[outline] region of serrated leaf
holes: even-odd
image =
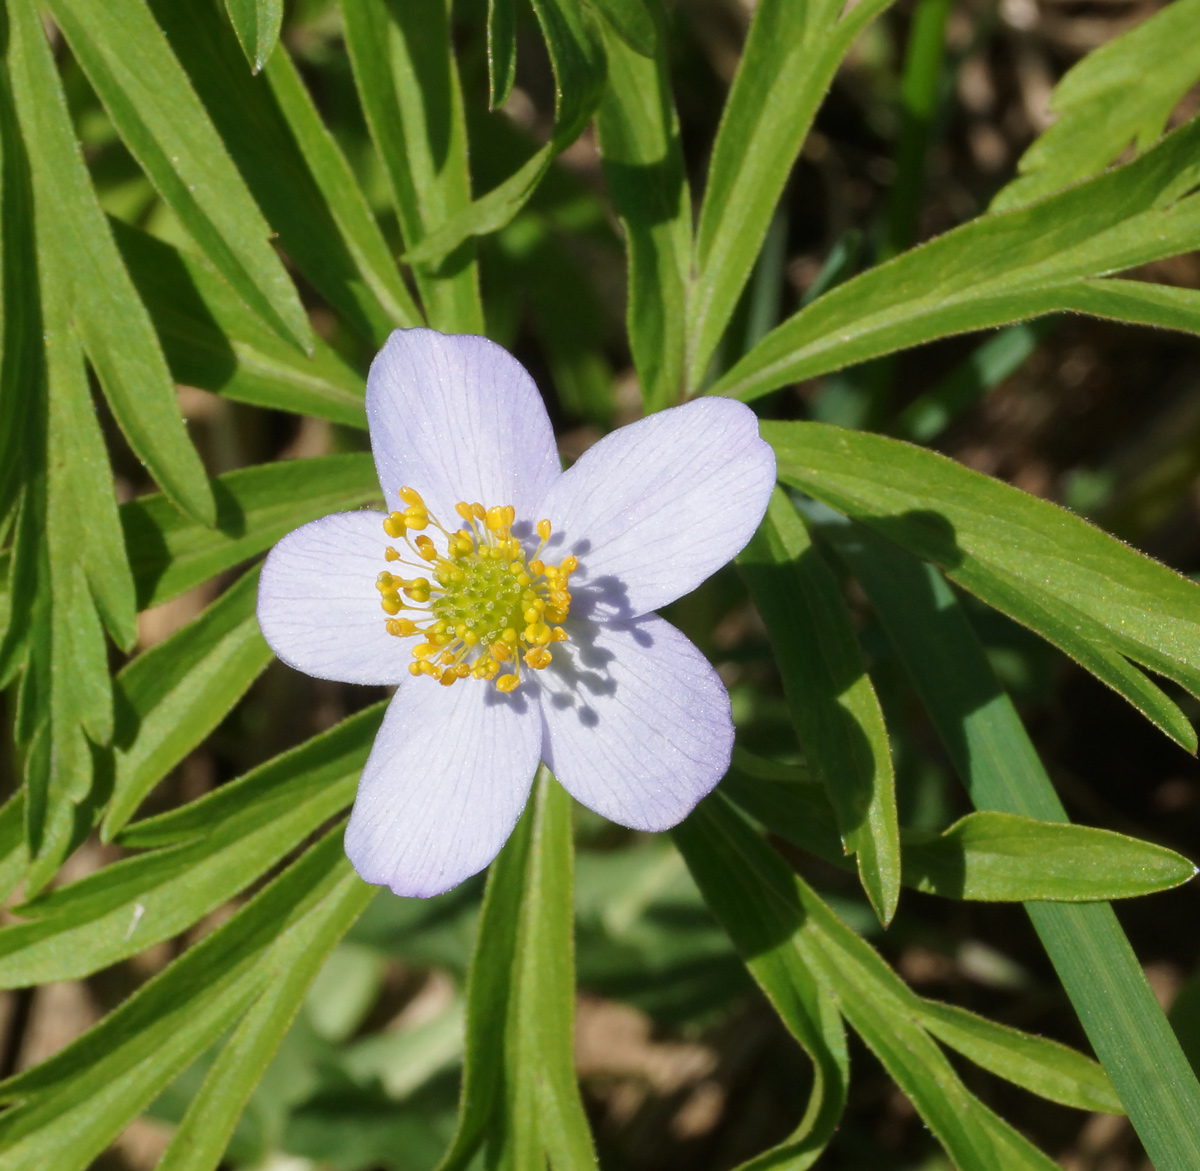
[[[383,712],[380,704],[182,808],[128,827],[119,839],[123,845],[150,846],[150,852],[121,860],[68,886],[58,888],[19,908],[26,921],[0,928],[0,987],[18,987],[87,975],[177,934],[246,888],[352,801],[358,779]]]
[[[892,919],[899,895],[901,863],[894,780],[888,736],[879,704],[862,662],[850,616],[838,584],[783,492],[776,488],[761,526],[737,561],[767,627],[796,729],[810,769],[821,781],[835,811],[845,849],[856,856],[860,878],[879,919],[886,925]]]
[[[283,0],[225,0],[226,9],[244,52],[255,73],[261,70],[271,56],[279,37],[283,16]]]
[[[212,0],[146,0],[242,178],[292,263],[354,330],[378,346],[393,326],[412,323],[392,315],[397,303],[382,303],[375,289],[388,285],[388,278],[369,269],[378,263],[379,250],[348,229],[352,221],[356,232],[363,227],[361,217],[339,205],[334,211],[337,184],[323,168],[330,152],[314,145],[311,124],[302,126],[293,109],[286,116],[269,80],[284,53],[273,53],[264,72],[252,76],[232,26]]]
[[[167,494],[199,521],[212,521],[216,509],[204,469],[186,434],[170,376],[147,314],[120,260],[82,159],[44,32],[31,0],[15,0],[10,11],[10,64],[17,112],[30,157],[34,194],[42,221],[55,227],[47,236],[64,265],[55,280],[70,282],[60,292],[70,300],[72,321],[116,418],[132,447]]]
[[[235,400],[260,406],[302,413],[361,428],[366,426],[363,392],[365,380],[320,338],[314,340],[311,356],[305,356],[246,313],[239,300],[220,277],[204,263],[131,226],[111,220],[112,229],[128,271],[148,309],[173,377],[180,383],[216,392]]]
[[[747,957],[755,957],[770,942],[776,949],[792,951],[793,959],[832,999],[911,1101],[957,1166],[1051,1169],[1056,1165],[969,1092],[941,1050],[914,1018],[910,1008],[914,995],[866,942],[847,927],[718,794],[705,799],[673,834],[716,915]],[[737,884],[743,894],[736,902],[726,899],[721,888]]]
[[[698,390],[755,262],[796,157],[841,60],[864,25],[886,8],[891,0],[867,0],[847,8],[837,0],[817,0],[802,4],[789,0],[759,0],[713,148],[696,235],[696,277],[688,308],[688,388]]]
[[[0,1083],[0,1100],[18,1103],[0,1117],[0,1149],[4,1150],[6,1171],[83,1171],[114,1137],[151,1102],[160,1089],[230,1028],[269,985],[272,950],[285,950],[309,914],[319,915],[338,895],[340,887],[357,882],[343,853],[340,827],[330,833],[225,923],[143,986],[94,1027],[44,1062]]]
[[[544,767],[539,771],[527,809],[490,871],[467,990],[467,1035],[459,1125],[438,1171],[467,1167],[484,1142],[501,1144],[503,1165],[570,1171],[597,1165],[575,1075],[574,1046],[573,848],[571,834],[571,800]]]
[[[1000,686],[963,611],[939,573],[868,530],[831,515],[820,518],[819,532],[830,541],[863,587],[928,710],[953,763],[976,807],[1065,822],[1066,814],[1012,704]],[[1096,1051],[1155,1166],[1185,1171],[1200,1162],[1200,1141],[1189,1121],[1200,1115],[1200,1088],[1111,908],[1104,904],[1029,903],[1026,908]]]
[[[471,197],[461,86],[451,43],[447,6],[440,0],[412,0],[402,5],[389,5],[383,0],[343,0],[344,35],[364,115],[388,179],[405,246],[411,250],[469,205]],[[484,333],[473,240],[468,239],[437,265],[419,264],[412,270],[431,326],[445,331]]]
[[[783,385],[946,335],[1010,323],[1069,307],[1078,283],[1200,247],[1200,195],[1190,194],[1200,181],[1200,119],[1194,119],[1134,161],[1027,208],[985,215],[840,285],[777,327],[713,386],[714,391],[749,400]]]
[[[265,989],[246,1013],[216,1059],[157,1166],[157,1171],[215,1171],[245,1106],[287,1032],[324,960],[378,892],[352,873],[346,875],[306,916],[283,933],[257,966]]]
[[[259,630],[255,612],[258,570],[248,572],[197,618],[133,660],[114,679],[116,718],[113,791],[101,830],[102,839],[109,840],[128,820],[151,789],[219,724],[273,657]]]
[[[1068,70],[1055,87],[1048,106],[1055,122],[1030,145],[1018,162],[1019,177],[1006,185],[992,201],[991,210],[1002,210],[1028,204],[1104,169],[1133,144],[1142,150],[1157,138],[1178,101],[1200,76],[1200,0],[1175,0],[1130,30],[1093,50]]]
[[[652,60],[639,55],[607,25],[603,31],[609,83],[599,107],[596,122],[602,161],[611,198],[625,235],[627,266],[626,328],[646,410],[658,410],[677,401],[683,390],[686,300],[692,265],[691,203],[679,139],[679,128],[670,90],[665,38],[659,36],[657,54]]]
[[[269,242],[271,230],[250,195],[166,39],[142,0],[110,0],[101,6],[82,0],[50,0],[50,10],[123,140],[190,236],[244,302],[279,334],[305,351],[312,347],[312,329],[295,287]],[[258,0],[274,7],[281,16],[281,0]]]
[[[1179,708],[1126,659],[1145,665],[1197,693],[1200,686],[1200,586],[1125,545],[1066,510],[966,468],[941,455],[893,440],[814,423],[763,423],[763,436],[776,447],[780,479],[868,526],[917,555],[941,565],[954,581],[1046,638],[1126,698],[1172,738],[1194,752],[1196,733]]]
[[[148,496],[123,504],[120,511],[140,608],[160,604],[267,549],[291,530],[312,519],[338,510],[348,510],[380,497],[373,462],[367,454],[343,454],[255,466],[228,473],[213,480],[218,507],[215,527],[200,526],[180,513],[164,496]]]
[[[555,81],[555,121],[550,140],[503,182],[469,204],[432,231],[405,255],[410,263],[438,261],[469,237],[493,233],[508,224],[528,201],[556,156],[577,139],[596,109],[605,85],[605,54],[585,8],[573,0],[531,0],[547,47]],[[489,50],[492,22],[489,18]]]

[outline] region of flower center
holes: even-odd
[[[578,567],[576,557],[568,555],[557,565],[545,563],[540,557],[551,533],[551,521],[543,519],[535,526],[540,542],[531,560],[512,530],[516,510],[510,505],[485,508],[481,503],[460,502],[454,507],[466,526],[453,531],[444,527],[413,488],[403,486],[398,493],[406,509],[393,512],[382,523],[388,536],[406,543],[411,560],[394,546],[386,546],[385,559],[430,574],[409,577],[382,571],[376,580],[388,633],[402,638],[420,634],[424,640],[412,648],[411,675],[427,675],[448,687],[461,678],[492,680],[506,694],[519,686],[521,662],[532,669],[544,669],[552,660],[549,644],[568,639],[561,624],[570,610],[569,575]],[[433,539],[423,532],[431,526],[444,536],[446,549],[440,553]]]

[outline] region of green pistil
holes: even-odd
[[[521,630],[526,625],[522,615],[534,593],[519,581],[519,576],[529,577],[522,554],[511,560],[507,557],[495,559],[488,555],[493,551],[485,546],[481,551],[457,555],[450,559],[450,566],[434,573],[444,592],[433,598],[431,609],[434,619],[447,622],[447,633],[454,633],[461,626],[474,633],[482,645],[490,645],[507,629]]]

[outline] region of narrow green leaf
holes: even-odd
[[[1180,98],[1200,76],[1200,0],[1175,0],[1130,30],[1091,51],[1062,77],[1050,98],[1050,112],[1056,116],[1053,124],[1036,139],[1018,161],[1019,177],[1004,187],[991,203],[994,211],[1028,204],[1102,170],[1132,145],[1142,150],[1158,137]]]
[[[500,1165],[572,1171],[597,1165],[575,1075],[573,1051],[575,985],[573,931],[573,855],[570,799],[545,768],[540,769],[525,815],[490,870],[468,984],[466,1051],[458,1129],[438,1171],[466,1168],[485,1141],[501,1145]]]
[[[157,1166],[157,1171],[215,1171],[244,1108],[302,1004],[325,959],[379,891],[350,872],[304,918],[285,931],[257,966],[264,988],[214,1062]]]
[[[1045,1098],[1076,1109],[1121,1114],[1125,1112],[1107,1076],[1097,1063],[1065,1045],[999,1024],[953,1005],[912,997],[915,1014],[925,1028],[941,1041],[982,1067]]]
[[[855,854],[861,880],[879,919],[886,925],[894,914],[899,895],[901,864],[894,782],[887,731],[879,704],[862,662],[853,626],[838,584],[785,495],[776,488],[762,526],[737,560],[768,630],[791,712],[809,766],[822,782],[835,811],[846,853]]]
[[[605,57],[598,35],[588,18],[586,8],[571,0],[531,0],[549,52],[555,83],[555,124],[550,140],[502,183],[468,205],[429,234],[405,256],[411,262],[438,261],[470,236],[492,233],[509,223],[529,199],[556,156],[578,138],[598,105],[605,83]]]
[[[1185,858],[1159,845],[1103,830],[990,811],[969,814],[941,833],[900,830],[903,885],[953,899],[980,901],[1091,901],[1131,897],[1171,888],[1193,878],[1197,868]],[[848,869],[853,865],[843,854],[831,805],[822,787],[808,781],[760,775],[764,762],[740,752],[722,784],[722,792],[768,830],[835,865]]]
[[[102,839],[109,840],[125,824],[151,789],[219,724],[270,661],[271,652],[259,630],[255,613],[258,571],[249,571],[196,619],[132,661],[115,678],[116,729],[113,791],[101,830]]]
[[[656,57],[647,60],[606,26],[604,32],[609,84],[597,112],[597,127],[603,166],[613,204],[625,234],[627,257],[627,331],[644,403],[649,412],[674,404],[682,394],[685,356],[685,305],[692,264],[691,203],[680,146],[678,121],[671,98],[665,36],[659,36]]]
[[[1193,333],[1200,333],[1200,290],[1154,284],[1149,282],[1110,278],[1103,280],[1081,281],[1062,290],[1060,300],[1064,309],[1104,318]]]
[[[285,49],[271,55],[265,71],[265,78],[337,226],[363,280],[397,327],[413,327],[424,322],[398,269],[372,211],[342,151],[322,121],[308,90]]]
[[[278,40],[283,18],[283,0],[225,0],[225,5],[238,39],[254,73],[260,72],[271,56]]]
[[[805,1112],[795,1132],[780,1145],[748,1162],[738,1171],[767,1171],[768,1167],[802,1171],[815,1163],[835,1133],[845,1108],[850,1062],[843,1027],[834,998],[820,985],[791,938],[796,922],[765,894],[758,876],[738,859],[732,859],[721,844],[694,813],[672,835],[711,910],[728,932],[744,962],[782,1020],[813,1062],[813,1085]]]
[[[959,1167],[1051,1170],[1055,1164],[969,1093],[942,1052],[914,1016],[911,1003],[917,998],[867,943],[846,926],[718,794],[706,799],[673,834],[711,907],[744,954],[754,959],[768,947],[792,952],[792,964],[807,971],[873,1051]],[[726,899],[725,887],[740,889],[740,899]]]
[[[71,318],[117,420],[133,448],[169,497],[199,520],[209,524],[215,515],[215,504],[199,457],[188,439],[170,375],[147,314],[126,273],[94,194],[75,136],[50,50],[32,0],[15,0],[10,9],[10,61],[17,112],[29,153],[39,216],[52,225],[55,250],[69,276]]]
[[[138,607],[157,605],[262,552],[294,528],[317,517],[340,510],[349,510],[380,497],[373,464],[367,454],[344,454],[256,466],[231,472],[213,480],[218,509],[215,529],[199,525],[185,517],[163,496],[143,497],[120,506],[121,519],[137,589]]]
[[[338,201],[347,193],[328,167],[330,150],[322,150],[311,124],[296,116],[296,108],[276,99],[273,89],[283,66],[276,66],[283,53],[273,53],[263,74],[252,76],[234,30],[213,0],[146,0],[244,181],[291,262],[355,331],[378,346],[393,326],[413,323],[394,314],[395,304],[382,303],[375,289],[388,286],[387,261],[379,272],[379,250],[366,239],[360,214]]]
[[[863,527],[829,517],[821,520],[819,531],[832,543],[864,589],[924,701],[975,806],[1048,820],[1067,821],[1064,811],[1009,698],[1004,694],[966,617],[937,569],[919,562]],[[1029,903],[1028,912],[1090,1039],[1157,1171],[1186,1171],[1200,1164],[1200,1140],[1192,1121],[1200,1115],[1200,1088],[1110,907],[1104,904]]]
[[[7,1171],[82,1171],[167,1083],[231,1027],[265,989],[272,972],[268,958],[274,948],[286,950],[309,912],[320,915],[323,902],[344,883],[356,881],[341,849],[341,829],[334,830],[223,925],[138,990],[97,1025],[44,1062],[0,1084],[0,1098],[19,1103],[0,1117],[0,1143]]]
[[[0,928],[0,987],[17,987],[83,977],[180,933],[254,882],[352,801],[357,781],[382,715],[381,706],[360,714],[193,803],[165,815],[129,827],[120,842],[153,847],[150,852],[121,860],[76,882],[47,893],[19,908],[26,921]]]
[[[312,345],[312,330],[296,289],[269,242],[271,230],[250,195],[166,39],[142,0],[112,0],[100,6],[83,0],[50,0],[50,9],[123,140],[188,233],[243,301],[278,333],[306,351]]]
[[[363,392],[365,380],[321,339],[315,339],[311,356],[305,356],[246,313],[226,283],[203,262],[133,227],[111,220],[111,226],[125,264],[149,311],[173,377],[180,383],[216,392],[238,401],[311,415],[363,429],[366,425]]]
[[[696,237],[696,279],[689,305],[688,387],[694,391],[703,383],[710,362],[758,254],[776,206],[816,112],[845,53],[864,25],[886,8],[890,0],[866,0],[846,10],[837,0],[814,0],[800,5],[792,0],[762,0],[758,3],[714,146]]]
[[[515,0],[488,0],[487,41],[489,88],[489,109],[496,110],[509,99],[515,79],[516,67]]]
[[[625,43],[636,52],[651,59],[655,54],[658,37],[658,32],[646,0],[584,0],[590,7],[601,13]]]
[[[941,834],[924,841],[911,834],[904,838],[904,882],[921,890],[953,897],[990,901],[1047,900],[1081,902],[1133,897],[1173,887],[1191,880],[1198,870],[1191,862],[1165,847],[1106,830],[1041,821],[995,811],[967,815]]]
[[[842,284],[776,328],[712,388],[748,400],[783,385],[942,336],[1010,323],[1066,308],[1079,282],[1200,247],[1200,195],[1189,195],[1200,181],[1200,119],[1194,119],[1132,162],[1027,208],[987,214]]]
[[[943,567],[952,580],[1045,637],[1126,698],[1180,744],[1195,752],[1196,733],[1179,708],[1125,658],[1147,666],[1200,694],[1200,586],[1130,548],[1066,510],[966,468],[941,455],[886,438],[813,423],[763,423],[763,436],[775,446],[781,479],[872,528],[910,551]]]
[[[25,815],[24,811],[25,797],[24,789],[20,789],[0,807],[0,898],[7,900],[26,873],[29,863],[29,854],[24,831]]]
[[[384,0],[343,0],[344,35],[366,120],[389,182],[404,242],[410,251],[470,204],[471,195],[461,88],[451,42],[448,7],[443,0],[413,0],[391,6]],[[484,327],[473,241],[468,239],[435,267],[418,263],[413,271],[431,326],[445,331],[483,333]]]

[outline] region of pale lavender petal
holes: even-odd
[[[694,588],[744,547],[764,514],[775,479],[775,454],[759,434],[756,416],[744,404],[714,395],[659,413],[615,431],[594,445],[552,486],[537,510],[551,520],[556,531],[550,551],[555,560],[572,551],[581,565],[572,579],[572,591],[585,587],[594,595],[602,595],[608,612],[629,619],[662,606]]]
[[[479,335],[446,335],[425,328],[394,331],[369,368],[366,401],[372,447],[381,486],[389,509],[401,507],[396,492],[404,484],[417,490],[444,525],[458,527],[454,506],[459,501],[515,506],[519,520],[536,521],[533,508],[562,472],[549,419],[535,384],[519,362],[498,345]]]
[[[573,623],[570,640],[553,646],[554,662],[535,675],[545,732],[541,755],[562,785],[579,801],[613,821],[639,830],[660,831],[679,823],[718,782],[728,769],[734,737],[729,696],[719,677],[696,647],[664,619],[651,615],[629,622],[600,625]]]
[[[345,836],[345,850],[359,875],[367,882],[389,886],[398,896],[427,897],[446,891],[489,864],[512,831],[525,805],[539,758],[542,731],[535,701],[519,693],[506,697],[485,682],[466,678],[447,689],[428,677],[409,677],[393,698],[360,779],[354,807]]]
[[[257,614],[262,633],[277,656],[288,665],[318,678],[365,684],[395,684],[408,677],[410,640],[388,635],[375,579],[388,565],[383,556],[388,540],[382,528],[383,514],[371,511],[334,514],[309,523],[287,535],[272,550],[263,566],[258,593]]]

